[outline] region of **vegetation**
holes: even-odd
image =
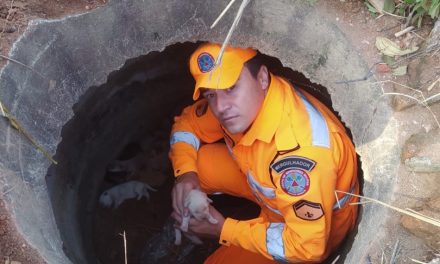
[[[384,12],[400,16],[406,18],[409,23],[406,24],[417,24],[418,27],[420,27],[424,18],[428,16],[433,19],[438,19],[440,12],[440,0],[385,0],[384,8],[383,10]],[[366,3],[368,9],[372,14],[376,15],[378,12],[367,0]]]

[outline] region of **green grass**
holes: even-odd
[[[424,18],[429,17],[434,20],[438,18],[440,13],[440,0],[385,0],[384,9],[385,12],[405,17],[410,20],[410,23],[419,27],[421,27]],[[367,1],[365,1],[368,9],[374,16],[378,13],[376,9]]]

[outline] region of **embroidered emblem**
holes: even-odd
[[[298,169],[293,169],[291,170],[286,170],[282,175],[280,181],[281,188],[287,193],[293,196],[300,196],[304,194],[309,190],[310,184],[310,179],[306,172],[303,171]]]
[[[196,111],[196,116],[199,117],[203,116],[207,111],[208,107],[208,103],[206,102],[204,103],[203,103],[197,106],[196,110],[195,113]]]
[[[272,169],[279,173],[287,169],[301,169],[309,172],[315,167],[316,163],[315,161],[309,159],[304,157],[294,156],[289,156],[278,161],[271,165]]]
[[[208,72],[212,70],[215,64],[215,61],[211,54],[204,52],[199,55],[197,59],[198,65],[199,68],[202,73],[204,73]]]
[[[317,220],[323,216],[324,214],[322,207],[320,203],[316,203],[305,200],[301,200],[297,202],[292,206],[297,217],[302,219],[305,220],[310,221]]]

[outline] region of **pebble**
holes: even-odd
[[[7,33],[13,33],[17,30],[16,29],[15,27],[8,27],[4,29],[4,32]]]
[[[383,63],[381,63],[376,66],[376,71],[380,73],[385,73],[390,72],[391,69],[390,68],[387,64]]]
[[[433,162],[430,158],[421,156],[423,157],[413,157],[409,159],[405,160],[405,165],[407,166],[410,171],[419,172],[440,172],[440,164],[438,163]]]
[[[431,260],[428,264],[440,264],[440,258],[436,258],[436,259]]]

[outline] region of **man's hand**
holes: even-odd
[[[185,199],[189,192],[194,189],[200,189],[200,184],[198,179],[198,175],[194,172],[188,172],[179,176],[173,188],[172,193],[172,205],[174,210],[173,214],[177,213],[181,216],[187,216],[189,212],[187,208],[186,209],[184,205]]]
[[[203,237],[212,237],[219,238],[222,230],[225,219],[221,213],[216,210],[213,206],[209,206],[210,213],[218,222],[217,224],[213,224],[206,220],[201,221],[196,219],[192,216],[189,222],[189,233],[197,235]],[[176,220],[176,227],[179,228],[181,224],[182,220],[182,216],[178,214],[174,211],[171,216]]]

